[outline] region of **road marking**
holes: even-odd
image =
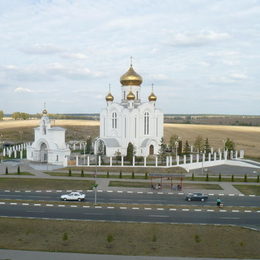
[[[260,210],[257,210],[259,211],[255,211],[258,213],[260,213]]]
[[[173,195],[175,193],[172,192],[168,192],[168,195]]]
[[[235,194],[228,194],[228,196],[235,196]]]
[[[99,192],[103,192],[103,190],[96,190]]]
[[[59,205],[57,206],[59,207],[64,207],[66,206],[61,204]]]
[[[160,211],[164,210],[164,208],[157,208],[157,210],[161,210]]]
[[[46,190],[47,193],[48,191],[48,193],[53,191],[51,190]]]
[[[107,206],[109,207],[106,208],[110,209],[114,209],[114,207]]]
[[[93,192],[93,190],[87,190],[87,192]]]
[[[127,191],[127,193],[131,193],[132,195],[133,191]]]
[[[157,217],[161,218],[170,217],[167,215],[147,215],[150,217]]]
[[[20,192],[20,190],[15,190],[15,192]]]
[[[185,193],[182,192],[178,193],[178,195],[185,195],[183,194]]]
[[[46,204],[47,207],[53,207],[53,204]]]
[[[119,193],[123,193],[123,191],[116,191]]]
[[[214,212],[216,210],[208,209],[207,212]]]
[[[37,190],[34,192],[43,192],[41,190]]]
[[[219,212],[227,212],[227,210],[219,210]]]
[[[66,190],[66,192],[72,192],[72,190]]]
[[[194,211],[198,211],[196,212],[203,211],[200,209],[194,209]]]
[[[90,208],[90,206],[83,206],[83,208]]]
[[[27,191],[24,191],[28,193],[32,191],[30,190],[26,190]]]
[[[153,210],[150,208],[144,208],[144,210]]]
[[[95,208],[99,208],[98,209],[103,207],[101,206],[95,206]]]
[[[34,204],[34,206],[41,206],[41,204]]]
[[[182,209],[182,211],[191,211],[188,209]]]
[[[253,212],[251,210],[244,210],[245,213]]]
[[[5,192],[10,192],[10,190],[5,190]]]
[[[0,202],[1,205],[7,204],[4,202]]]
[[[255,197],[255,195],[249,195],[249,197]]]
[[[10,205],[17,205],[17,203],[10,203]]]
[[[127,207],[120,207],[120,209],[127,209]]]
[[[214,195],[213,193],[211,193],[207,195],[211,196],[215,196]]]
[[[153,194],[153,192],[147,192],[147,194]]]
[[[238,210],[232,210],[232,212],[241,212]]]
[[[173,211],[177,211],[177,209],[175,208],[171,208],[168,210]]]
[[[56,190],[56,192],[62,192],[62,190]]]
[[[77,190],[77,192],[83,192],[83,190]]]
[[[141,191],[137,192],[139,194],[143,194],[143,192],[139,192]]]
[[[238,196],[246,196],[243,194],[238,194]]]
[[[70,205],[70,207],[75,208],[79,207],[76,205]]]
[[[25,206],[29,205],[29,203],[22,203],[22,205],[26,205]]]
[[[112,193],[110,192],[114,192],[111,190],[107,190],[107,192]]]
[[[224,196],[224,194],[222,192],[221,194],[217,194],[220,196]]]
[[[139,210],[141,208],[135,207],[133,207],[132,210]]]
[[[232,219],[230,220],[241,219],[238,217],[219,217],[222,219]]]
[[[165,194],[163,192],[159,192],[156,194]]]

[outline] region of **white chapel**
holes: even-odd
[[[148,96],[146,101],[141,100],[141,91],[142,77],[136,73],[131,64],[127,72],[121,76],[120,80],[121,86],[121,102],[115,102],[110,90],[106,98],[107,107],[100,112],[100,137],[95,140],[95,154],[97,154],[101,151],[108,156],[114,156],[120,154],[124,157],[127,153],[127,148],[130,141],[134,146],[136,156],[146,156],[156,154],[158,154],[160,147],[161,139],[163,136],[163,114],[156,106],[157,98],[153,92]]]
[[[34,129],[34,141],[31,145],[27,147],[27,159],[33,161],[53,164],[58,165],[63,165],[67,161],[66,157],[70,155],[70,150],[65,142],[65,129],[60,127],[52,127],[50,120],[47,114],[47,110],[44,108],[42,117],[40,121],[40,126]]]

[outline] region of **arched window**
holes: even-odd
[[[112,114],[112,128],[115,129],[117,128],[117,114],[118,113],[114,112]]]
[[[149,114],[150,113],[146,112],[144,114],[144,135],[149,135]]]
[[[136,93],[136,99],[138,100],[139,99],[138,90]]]

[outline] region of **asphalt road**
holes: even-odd
[[[112,221],[135,222],[149,222],[153,223],[157,222],[164,223],[178,223],[211,224],[228,224],[252,227],[259,229],[260,227],[260,213],[254,212],[247,213],[243,212],[221,212],[217,211],[211,212],[204,211],[200,212],[192,211],[185,211],[179,210],[177,211],[152,209],[148,210],[137,208],[126,208],[122,209],[118,208],[109,209],[104,207],[98,208],[82,208],[84,207],[71,208],[67,207],[61,208],[57,206],[49,207],[43,205],[39,207],[34,206],[12,205],[6,204],[0,206],[0,216],[17,217],[30,217],[37,218],[60,219],[86,220],[101,221]]]
[[[119,203],[130,204],[149,204],[172,205],[196,205],[215,206],[216,202],[217,196],[209,196],[208,200],[204,202],[196,201],[190,201],[192,202],[185,201],[185,195],[171,194],[161,194],[157,193],[149,194],[144,192],[140,194],[135,192],[131,193],[124,192],[120,193],[116,192],[110,192],[105,191],[97,193],[97,203],[106,203],[115,204]],[[0,191],[0,199],[24,200],[45,201],[60,201],[60,196],[64,193],[54,192],[37,192],[33,191],[29,192],[21,191],[17,192],[11,191],[10,192]],[[260,207],[260,196],[253,197],[247,196],[229,196],[225,195],[220,197],[225,206],[235,206],[256,207]],[[94,202],[94,192],[86,192],[86,202]]]

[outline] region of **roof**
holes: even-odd
[[[105,145],[108,147],[119,147],[119,143],[117,139],[113,138],[100,138],[100,140],[104,141]]]

